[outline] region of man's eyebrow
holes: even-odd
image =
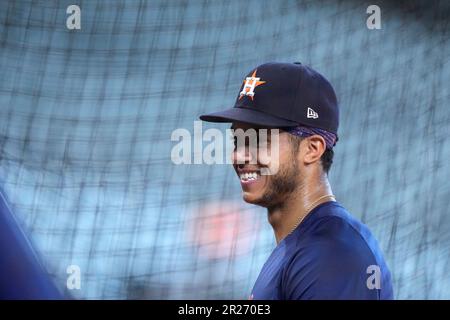
[[[237,127],[233,125],[229,128],[232,130],[237,130],[241,129],[241,130],[245,131],[251,128],[238,128],[240,127],[235,128]]]
[[[241,128],[236,128],[234,124],[230,126],[230,129],[233,130],[241,129],[245,131],[251,129],[255,130],[255,131],[259,132],[259,130],[264,129],[266,129],[270,135],[271,129],[269,128],[261,127],[255,126],[257,127]]]

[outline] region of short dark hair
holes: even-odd
[[[323,170],[327,175],[329,171],[333,162],[334,154],[334,153],[333,149],[326,148],[320,159],[321,161],[322,166]],[[300,145],[300,143],[303,139],[303,137],[300,137],[289,134],[289,139],[292,144],[293,144],[294,148],[294,153],[297,153],[299,149]]]
[[[334,154],[334,153],[333,149],[326,148],[326,149],[322,155],[321,158],[322,167],[326,174],[328,174],[329,171],[333,162]]]

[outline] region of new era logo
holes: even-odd
[[[308,107],[307,112],[307,118],[317,119],[319,117],[317,113],[318,112],[316,112],[311,108]]]

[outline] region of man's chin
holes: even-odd
[[[248,203],[251,204],[262,206],[264,207],[264,205],[262,203],[262,197],[261,195],[257,195],[249,192],[245,192],[244,190],[242,197],[243,195],[243,200]]]

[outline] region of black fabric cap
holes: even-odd
[[[298,63],[266,63],[252,70],[246,77],[241,85],[234,107],[226,110],[199,116],[201,120],[212,122],[233,122],[238,121],[268,127],[291,127],[299,125],[309,126],[326,130],[337,135],[339,123],[339,108],[334,90],[329,82],[320,74],[311,68]]]

